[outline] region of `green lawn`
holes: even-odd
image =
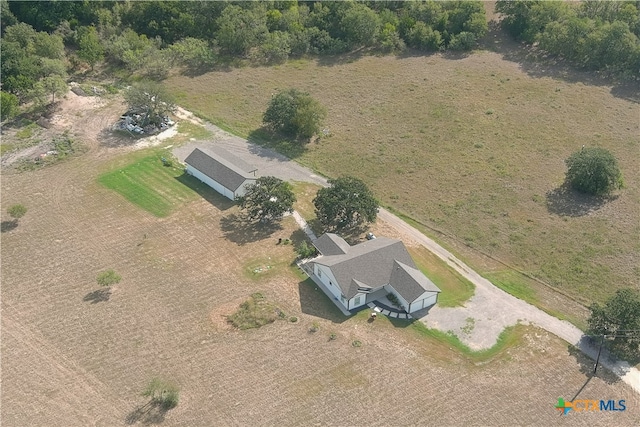
[[[439,294],[437,305],[443,307],[450,307],[463,306],[465,302],[473,296],[475,290],[475,286],[452,269],[436,256],[425,248],[409,248],[409,251],[416,264],[422,272],[440,288],[442,292]]]
[[[136,160],[119,169],[107,172],[99,176],[98,181],[102,185],[119,193],[129,201],[157,217],[166,217],[183,204],[198,198],[201,191],[210,191],[208,187],[189,175],[185,175],[182,166],[165,150],[155,150],[150,154]],[[163,166],[161,158],[171,159],[172,166]]]

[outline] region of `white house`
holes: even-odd
[[[255,174],[256,169],[252,167],[237,157],[226,151],[218,147],[206,148],[206,152],[197,148],[193,150],[185,160],[187,173],[197,178],[211,187],[219,193],[232,200],[245,194],[247,185],[254,183],[256,179]]]
[[[363,242],[353,247],[336,234],[325,233],[313,243],[321,255],[308,261],[307,266],[312,273],[311,277],[317,282],[321,282],[323,289],[331,299],[340,303],[345,310],[349,311],[384,297],[390,293],[394,294],[406,312],[411,313],[436,304],[440,289],[417,268],[406,248],[400,240],[381,237]]]

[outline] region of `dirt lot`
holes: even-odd
[[[592,363],[570,353],[565,343],[539,330],[527,328],[521,344],[485,363],[474,364],[442,345],[422,337],[410,328],[395,327],[383,319],[369,324],[363,316],[346,320],[335,313],[319,291],[304,285],[286,264],[293,257],[292,246],[275,246],[278,237],[296,237],[298,232],[291,218],[286,219],[281,228],[271,234],[238,221],[236,208],[221,200],[192,202],[165,219],[157,219],[97,184],[95,179],[109,163],[129,150],[123,139],[105,139],[104,129],[121,113],[117,99],[104,105],[65,114],[59,123],[65,123],[90,149],[81,156],[37,171],[2,174],[2,206],[21,202],[30,210],[15,229],[1,234],[2,278],[2,368],[1,425],[6,426],[107,426],[161,423],[166,426],[246,425],[427,425],[639,425],[640,400],[630,389],[604,372],[589,382],[579,396],[584,399],[626,399],[628,411],[617,413],[571,414],[562,418],[553,407],[560,396],[570,400],[585,383]],[[238,332],[229,328],[222,317],[257,290],[292,316],[298,316],[298,322],[279,321],[262,329]],[[139,394],[154,376],[176,381],[181,389],[179,406],[167,413],[139,411],[147,401]],[[95,275],[111,267],[124,277],[109,293],[99,292]],[[254,275],[249,269],[258,264],[274,266],[266,276]],[[307,332],[314,320],[321,324],[318,333]],[[9,220],[3,208],[2,220]],[[357,339],[362,347],[351,345]]]

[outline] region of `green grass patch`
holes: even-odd
[[[178,134],[170,138],[165,142],[172,144],[179,144],[187,142],[192,139],[199,140],[209,140],[213,137],[213,133],[202,126],[184,120],[177,123],[177,128]]]
[[[422,272],[440,288],[442,292],[439,294],[437,305],[443,307],[454,307],[461,306],[473,296],[475,291],[475,286],[469,281],[460,275],[443,261],[425,248],[409,248],[409,251],[416,264]]]
[[[482,275],[494,284],[494,285],[508,293],[533,305],[538,305],[539,302],[535,290],[522,281],[519,276],[521,276],[518,272],[512,271],[502,271],[498,272],[485,273]]]
[[[208,187],[196,179],[186,174],[169,152],[165,150],[158,150],[119,169],[107,172],[99,176],[98,181],[102,185],[119,193],[129,201],[157,217],[166,217],[185,203],[197,199],[199,191],[211,191]],[[172,167],[163,166],[162,158],[172,159]]]
[[[238,310],[226,319],[235,327],[243,330],[257,328],[273,322],[280,318],[286,318],[283,312],[273,304],[267,301],[261,293],[253,293],[249,299],[241,304]]]
[[[4,143],[0,144],[0,156],[12,151],[15,149],[15,145],[12,143],[2,142]]]
[[[497,357],[505,350],[516,346],[522,342],[522,337],[526,332],[527,326],[519,324],[505,328],[500,334],[495,345],[490,348],[478,351],[472,350],[466,345],[454,334],[444,332],[426,327],[421,321],[415,321],[409,322],[397,319],[388,318],[381,316],[383,320],[386,319],[392,324],[397,327],[406,328],[417,334],[422,338],[428,341],[429,348],[432,348],[434,353],[446,353],[447,350],[455,349],[455,351],[473,363],[479,363],[488,361]]]
[[[18,131],[17,131],[15,136],[19,139],[28,139],[35,135],[38,131],[39,127],[36,123],[32,122],[22,128]]]

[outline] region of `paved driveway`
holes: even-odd
[[[579,347],[581,351],[595,360],[599,350],[583,337],[582,331],[570,323],[558,319],[496,287],[434,241],[386,210],[381,208],[378,216],[393,227],[423,245],[476,286],[475,294],[463,307],[449,308],[433,307],[419,317],[427,326],[444,332],[452,331],[469,347],[476,350],[489,348],[495,344],[500,333],[507,327],[521,322],[538,326]],[[185,110],[178,110],[178,116],[204,126],[214,134],[212,140],[207,142],[195,141],[174,149],[174,154],[182,162],[195,147],[206,147],[212,144],[222,147],[258,169],[257,176],[275,176],[284,180],[304,181],[326,186],[327,181],[310,170],[273,151],[249,143],[243,139],[228,133],[209,123],[205,123]],[[604,351],[600,362],[617,375],[640,394],[640,371],[630,366],[625,362],[613,362]]]

